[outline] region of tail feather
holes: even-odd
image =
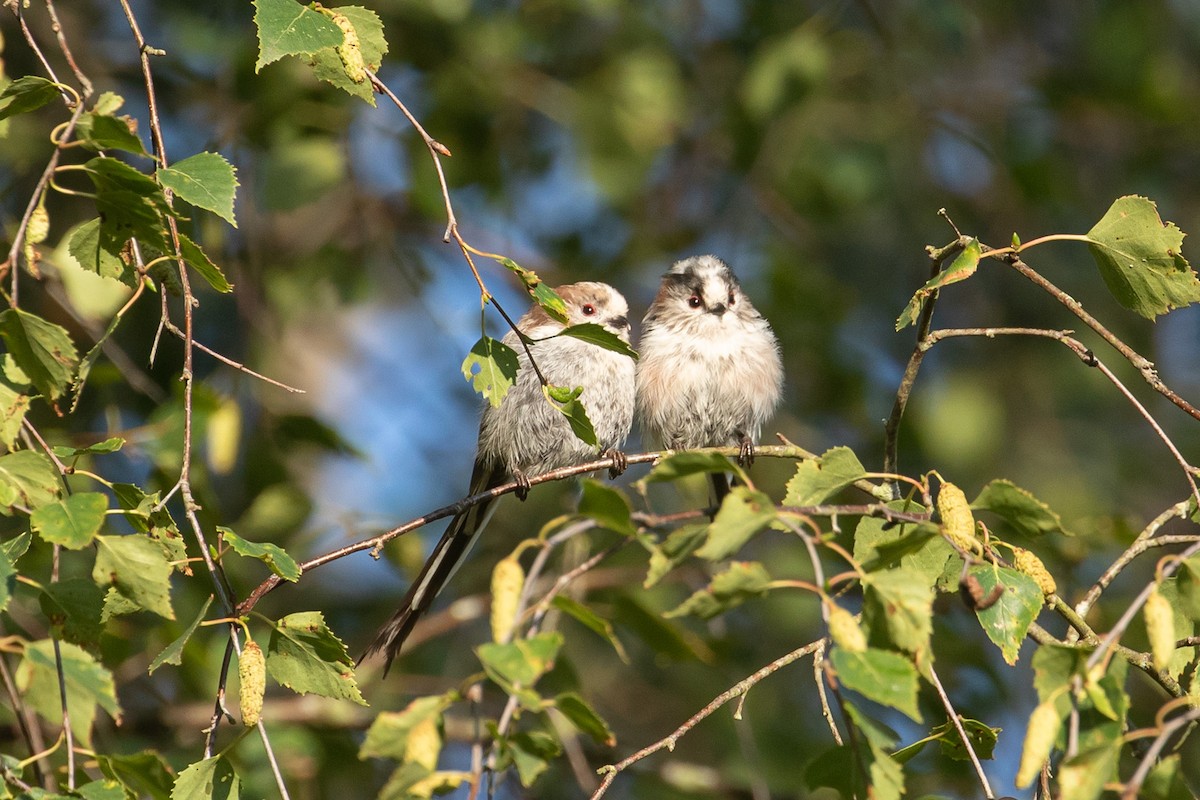
[[[377,652],[382,651],[385,659],[384,672],[385,676],[417,621],[432,605],[436,597],[452,577],[488,523],[494,511],[494,500],[486,500],[455,516],[403,599],[398,609],[382,628],[360,658],[359,663]],[[507,478],[501,471],[482,471],[477,462],[470,493],[474,495],[500,484]]]

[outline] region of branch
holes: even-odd
[[[765,666],[716,697],[707,705],[664,738],[634,753],[616,764],[603,767],[597,771],[604,776],[601,785],[590,798],[596,800],[605,794],[619,773],[641,760],[663,749],[673,750],[677,741],[703,720],[730,701],[745,694],[758,683],[775,672],[805,656],[813,653],[823,644],[824,638],[810,643],[779,658]]]

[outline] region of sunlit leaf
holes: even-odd
[[[0,456],[0,507],[10,512],[14,506],[20,505],[28,509],[34,509],[55,501],[61,494],[61,477],[57,469],[45,455],[28,450],[21,450]]]
[[[268,647],[267,669],[272,678],[282,685],[300,694],[314,693],[326,697],[349,700],[362,705],[367,705],[356,683],[352,661],[345,646],[327,626],[321,612],[297,612],[277,621],[271,635]]]
[[[835,646],[830,655],[839,683],[876,702],[900,711],[918,723],[922,721],[917,702],[919,679],[916,667],[901,654],[879,649],[868,649],[862,652],[852,652]]]
[[[462,372],[465,379],[471,382],[474,390],[487,400],[494,407],[499,407],[509,390],[515,383],[519,367],[517,353],[507,345],[499,340],[485,336],[478,340],[462,363]]]
[[[915,655],[927,654],[932,633],[932,606],[934,595],[932,584],[925,575],[913,568],[900,567],[889,570],[870,573],[863,580],[866,590],[867,609],[871,611],[872,628],[885,627],[892,642],[898,647]]]
[[[78,225],[68,236],[68,251],[83,269],[93,272],[103,277],[119,281],[127,285],[134,285],[137,281],[136,273],[120,256],[121,246],[110,239],[101,235],[101,220],[97,218]]]
[[[240,796],[240,782],[228,760],[218,754],[190,765],[178,775],[170,796],[171,800],[237,800]]]
[[[98,548],[92,575],[94,581],[101,586],[112,586],[122,596],[140,607],[167,619],[175,619],[170,598],[170,578],[173,568],[160,545],[141,533],[121,536],[99,536],[95,538]]]
[[[87,546],[99,532],[104,522],[108,505],[107,496],[96,492],[75,493],[61,500],[43,505],[33,511],[30,519],[32,528],[47,542],[76,550]]]
[[[1001,650],[1005,661],[1011,665],[1016,663],[1021,645],[1030,626],[1044,605],[1042,590],[1033,579],[1013,569],[986,565],[973,567],[969,573],[977,579],[985,594],[990,593],[996,585],[1002,585],[1004,590],[997,601],[987,608],[977,610],[976,614],[987,635]]]
[[[824,502],[843,488],[866,475],[865,469],[852,451],[846,447],[836,447],[827,451],[819,458],[802,461],[787,486],[784,504],[790,506],[807,506],[816,505]]]
[[[765,568],[757,562],[732,562],[728,568],[715,576],[707,587],[696,592],[674,609],[663,614],[668,618],[690,615],[703,619],[709,619],[740,605],[749,599],[763,595],[767,591],[771,578]]]
[[[260,560],[275,574],[293,583],[299,580],[302,570],[292,557],[284,550],[277,545],[269,542],[263,543],[252,542],[242,538],[226,527],[218,526],[217,530],[221,533],[226,543],[230,545],[235,552],[243,556]]]
[[[489,676],[504,686],[531,688],[542,675],[552,667],[563,642],[562,634],[551,632],[505,644],[489,643],[479,646],[476,651],[478,656]]]
[[[897,331],[915,323],[927,298],[940,288],[965,280],[974,274],[980,261],[982,250],[978,239],[972,238],[946,269],[931,279],[914,294],[908,305],[897,320],[895,327]]]
[[[359,750],[359,758],[388,758],[400,761],[406,760],[410,733],[414,728],[430,719],[438,719],[457,697],[454,692],[443,695],[420,697],[410,702],[404,710],[397,712],[384,712],[379,714],[372,723]]]
[[[62,662],[56,661],[54,641],[46,640],[28,643],[24,650],[24,657],[17,668],[16,681],[27,701],[43,718],[53,724],[61,724],[62,714],[59,675],[60,664],[65,686],[72,730],[78,742],[90,747],[93,724],[98,708],[102,708],[119,722],[121,715],[121,709],[116,697],[113,676],[91,655],[76,645],[66,642],[57,643]]]
[[[65,460],[77,458],[84,455],[97,454],[108,454],[120,451],[127,440],[120,437],[111,437],[84,447],[54,446],[52,450],[58,458]]]
[[[182,633],[157,655],[151,662],[148,668],[148,674],[152,674],[157,669],[164,664],[181,665],[183,649],[204,619],[213,600],[213,596],[211,594],[206,600],[193,620]]]
[[[1149,319],[1200,300],[1200,281],[1181,251],[1184,234],[1174,223],[1162,221],[1153,202],[1144,197],[1126,196],[1115,201],[1103,217],[1087,234],[1090,250],[1110,291],[1123,306]]]
[[[311,54],[323,48],[334,47],[342,42],[342,31],[325,16],[293,0],[254,0],[255,13],[254,19],[259,41],[259,53],[255,65],[255,71],[287,55]]]
[[[234,200],[238,184],[235,168],[222,156],[211,152],[202,152],[178,162],[167,168],[158,168],[156,175],[162,185],[174,192],[177,197],[194,206],[213,212],[235,227]]]
[[[692,475],[722,472],[733,472],[743,479],[745,476],[741,469],[731,460],[722,454],[710,452],[679,452],[667,456],[659,460],[643,480],[650,482],[672,481]]]
[[[181,232],[179,235],[180,253],[186,262],[196,270],[212,288],[221,293],[230,293],[234,287],[228,281],[222,271],[207,255],[202,248]]]
[[[70,387],[78,359],[78,353],[69,335],[65,329],[38,316],[17,308],[10,308],[0,313],[0,334],[15,362],[41,394],[51,400],[56,400]]]
[[[1058,766],[1057,775],[1060,800],[1093,800],[1101,796],[1106,784],[1117,779],[1119,762],[1122,750],[1121,742],[1117,740],[1079,753],[1061,762]]]
[[[708,528],[705,544],[695,552],[698,557],[714,561],[722,560],[738,552],[745,543],[775,520],[777,513],[774,503],[768,495],[750,489],[744,486],[736,486],[729,491]]]

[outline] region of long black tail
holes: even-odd
[[[384,672],[385,676],[419,618],[430,608],[436,597],[451,578],[489,521],[494,507],[494,500],[487,500],[476,505],[453,518],[450,524],[394,614],[382,628],[360,658],[359,663],[376,652],[382,651],[385,659]],[[504,475],[482,474],[478,463],[470,491],[473,495],[499,484],[505,479]]]

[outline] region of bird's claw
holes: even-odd
[[[603,455],[612,459],[612,465],[608,470],[610,478],[615,478],[622,474],[628,467],[628,461],[627,457],[622,451],[615,449],[608,449]]]
[[[740,467],[747,468],[753,464],[755,456],[755,448],[753,443],[748,437],[743,436],[740,442],[737,460]]]
[[[531,488],[531,484],[528,477],[521,471],[513,468],[512,473],[513,480],[518,485],[514,492],[518,500],[524,502],[527,498]]]

